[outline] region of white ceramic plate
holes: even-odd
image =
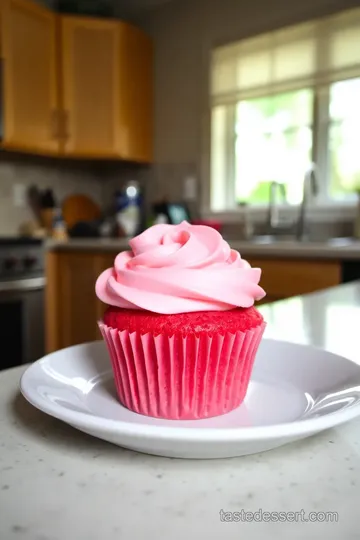
[[[26,399],[36,407],[82,431],[120,446],[155,455],[185,458],[219,458],[239,456],[268,450],[342,423],[360,415],[360,366],[342,357],[308,346],[264,339],[260,346],[246,400],[237,410],[222,416],[205,420],[187,421],[173,421],[151,418],[133,413],[120,405],[116,398],[110,365],[104,343],[100,341],[61,350],[47,356],[30,366],[23,375],[21,382],[21,390]]]

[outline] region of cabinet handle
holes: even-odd
[[[65,141],[69,139],[70,138],[69,129],[69,111],[65,110],[63,112],[63,137]]]
[[[5,59],[2,57],[0,57],[0,77],[1,89],[3,86],[4,79],[5,65]]]
[[[52,139],[59,139],[59,117],[58,110],[54,108],[51,112],[50,119],[50,134]]]

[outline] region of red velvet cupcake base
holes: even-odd
[[[118,397],[123,405],[134,412],[148,416],[178,420],[207,418],[222,415],[238,407],[245,398],[257,350],[265,328],[264,322],[251,329],[241,332],[209,335],[205,333],[188,335],[176,334],[170,337],[166,335],[144,334],[137,331],[131,333],[127,330],[119,331],[100,322],[99,326],[110,354]]]

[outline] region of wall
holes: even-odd
[[[27,156],[18,156],[8,153],[0,153],[0,236],[17,234],[19,227],[22,223],[34,219],[28,207],[18,207],[14,206],[13,196],[14,184],[22,184],[27,187],[35,183],[39,189],[52,188],[59,202],[66,196],[72,193],[85,193],[102,204],[104,200],[104,184],[101,180],[100,170],[89,164],[85,164]]]
[[[210,51],[215,46],[291,24],[326,15],[358,4],[358,0],[302,0],[298,3],[287,0],[264,0],[179,0],[162,7],[148,15],[141,22],[142,27],[152,35],[155,45],[155,156],[158,163],[153,172],[152,191],[159,194],[167,192],[174,198],[180,198],[182,194],[182,178],[187,170],[195,171],[200,176],[203,169],[203,160],[207,160],[208,150],[206,132],[208,121],[208,80]]]

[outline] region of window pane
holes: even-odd
[[[360,190],[360,153],[359,149],[360,127],[360,108],[359,104],[360,88],[360,79],[351,79],[351,80],[339,82],[332,85],[330,91],[330,118],[329,141],[330,185],[330,196],[335,199],[342,199],[347,198],[352,191]]]
[[[308,89],[278,95],[239,102],[237,106],[236,143],[236,198],[238,202],[245,201],[254,204],[263,204],[269,202],[269,186],[272,181],[277,181],[285,184],[288,203],[297,204],[302,198],[302,180],[311,160],[312,136],[313,92]]]
[[[219,211],[226,208],[226,172],[227,168],[226,151],[226,106],[217,106],[212,110],[211,129],[211,208],[215,211]]]
[[[359,104],[360,88],[360,78],[354,79],[338,82],[331,85],[330,94],[330,115],[332,119],[338,119],[342,120],[346,118],[350,118],[355,114],[358,120],[360,116]]]

